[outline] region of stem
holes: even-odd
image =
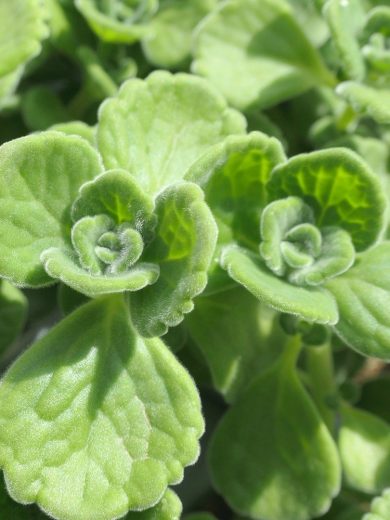
[[[323,419],[332,434],[335,430],[335,412],[331,409],[327,403],[327,399],[335,394],[336,390],[336,386],[334,380],[334,368],[333,363],[332,350],[329,341],[322,345],[314,347],[307,347],[306,352],[307,365],[309,376],[310,386],[313,398]]]

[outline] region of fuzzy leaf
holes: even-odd
[[[331,294],[324,289],[312,287],[301,287],[293,285],[273,274],[260,259],[260,257],[235,246],[227,246],[223,251],[221,258],[221,265],[236,282],[242,285],[262,302],[279,311],[296,315],[310,322],[315,322],[325,324],[335,324],[338,320],[338,313],[335,301]]]
[[[324,15],[329,25],[332,36],[332,41],[341,59],[345,72],[350,79],[362,80],[365,74],[365,66],[358,40],[358,36],[365,23],[365,12],[360,0],[349,0],[345,2],[338,0],[328,0],[324,7]]]
[[[160,267],[160,276],[153,286],[133,294],[131,298],[131,305],[133,321],[140,333],[146,336],[158,336],[166,333],[168,327],[179,325],[185,314],[193,309],[193,298],[203,291],[207,282],[207,273],[215,247],[217,235],[217,229],[211,213],[204,201],[203,193],[197,185],[184,182],[167,188],[159,195],[156,201],[157,227],[155,231],[156,237],[145,252],[143,259]]]
[[[100,159],[96,151],[83,139],[54,132],[47,132],[28,136],[3,144],[0,149],[0,234],[2,238],[0,253],[0,274],[20,285],[33,287],[46,285],[52,281],[45,271],[40,260],[40,253],[51,246],[63,247],[70,238],[70,206],[76,196],[80,186],[100,173],[101,169]]]
[[[291,361],[292,352],[288,349],[277,363],[254,382],[229,410],[218,425],[210,446],[210,460],[213,481],[217,489],[234,510],[255,519],[280,520],[308,520],[321,515],[329,508],[331,500],[339,492],[341,471],[336,447],[332,438],[299,380]]]
[[[363,355],[371,356],[390,360],[390,316],[388,311],[390,307],[390,275],[389,270],[390,242],[385,242],[360,255],[354,267],[334,280],[330,280],[326,283],[326,287],[334,296],[338,304],[340,319],[335,327],[336,331],[346,343]]]
[[[242,134],[245,130],[245,121],[242,115],[227,107],[225,100],[204,80],[185,74],[172,75],[162,71],[156,71],[145,80],[134,79],[125,83],[117,96],[103,103],[99,113],[99,121],[97,133],[98,145],[107,169],[123,168],[131,173],[147,193],[157,193],[170,184],[183,178],[191,164],[203,154],[211,146],[221,141],[229,134]]]
[[[390,488],[385,490],[381,496],[374,498],[371,504],[370,513],[364,515],[363,520],[387,520],[390,516]]]
[[[158,11],[149,24],[146,35],[142,41],[142,48],[148,60],[155,65],[166,68],[173,67],[181,64],[189,57],[191,49],[191,39],[193,30],[198,23],[216,5],[216,0],[187,0],[184,2],[181,0],[165,0],[160,6]]]
[[[141,512],[133,511],[135,512],[129,512],[122,520],[180,520],[181,516],[182,508],[181,500],[169,487],[158,504],[151,508]]]
[[[261,372],[273,362],[280,353],[279,340],[280,329],[276,326],[278,319],[275,312],[261,306],[260,302],[243,288],[238,286],[230,290],[197,298],[194,310],[186,318],[185,323],[189,330],[190,335],[202,352],[211,372],[214,386],[225,398],[229,402],[234,401],[239,393]]]
[[[1,57],[0,66],[0,77],[4,76],[12,72],[39,53],[41,49],[41,41],[48,36],[48,30],[45,21],[46,14],[43,2],[35,0],[13,0],[0,2],[0,19],[1,23],[0,40],[0,53]]]
[[[390,124],[390,89],[381,89],[375,88],[352,81],[348,81],[339,84],[336,89],[336,93],[338,94],[352,105],[357,111],[370,116],[379,124]]]
[[[338,442],[340,455],[344,473],[347,484],[353,488],[366,493],[375,494],[390,486],[390,425],[381,419],[367,412],[344,405],[341,410],[341,427],[339,431]]]
[[[0,280],[0,353],[16,338],[21,331],[24,325],[27,313],[28,303],[26,298],[22,292],[5,280]]]
[[[35,506],[30,506],[22,505],[14,501],[9,495],[5,487],[1,481],[0,486],[0,510],[4,520],[47,520],[48,517]]]
[[[93,301],[81,307],[55,327],[18,359],[5,376],[0,385],[0,460],[11,496],[23,503],[36,502],[47,513],[62,520],[109,520],[123,515],[129,510],[137,511],[152,507],[164,495],[167,485],[179,482],[183,476],[183,468],[197,458],[199,450],[198,439],[204,430],[199,398],[192,379],[159,339],[143,340],[134,332],[124,299],[116,296]]]
[[[50,130],[61,132],[67,135],[75,135],[83,138],[89,142],[93,146],[95,146],[95,128],[81,121],[72,121],[68,122],[58,123],[51,126]]]
[[[260,214],[266,203],[267,199],[266,186],[273,168],[278,164],[285,161],[285,157],[282,146],[277,139],[258,132],[253,132],[245,136],[233,136],[226,138],[224,142],[216,145],[203,155],[189,170],[186,178],[200,185],[205,193],[205,198],[215,217],[219,228],[219,243],[226,243],[234,240],[242,245],[246,245],[256,250],[260,239],[259,228]]]
[[[313,209],[317,226],[337,226],[349,232],[355,247],[359,251],[364,250],[375,242],[383,231],[387,204],[380,181],[359,156],[348,149],[336,148],[303,154],[296,156],[274,169],[268,187],[271,201],[292,195],[300,197]]]
[[[255,105],[262,108],[270,106],[297,95],[315,85],[333,84],[332,74],[325,68],[317,51],[311,44],[295,20],[293,12],[287,3],[282,0],[229,0],[220,4],[200,25],[195,37],[193,71],[208,78],[225,96],[232,105],[242,110],[247,109]]]
[[[76,6],[83,15],[94,32],[98,35],[101,40],[111,43],[123,43],[130,44],[140,39],[146,32],[147,28],[145,24],[148,20],[149,16],[154,12],[157,6],[158,0],[137,0],[131,2],[120,0],[110,0],[103,2],[96,0],[75,0]]]

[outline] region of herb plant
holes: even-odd
[[[0,464],[5,480],[0,483],[0,519],[128,520],[390,520],[390,419],[389,406],[390,316],[389,167],[390,126],[390,4],[374,0],[22,0],[0,2],[0,368]]]

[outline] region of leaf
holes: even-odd
[[[262,304],[242,287],[238,286],[233,289],[208,296],[203,295],[196,300],[194,309],[188,316],[185,321],[191,337],[203,354],[211,371],[214,385],[217,390],[222,393],[228,402],[234,402],[237,397],[260,372],[264,371],[276,358],[280,353],[280,339],[281,333],[278,327],[278,318],[275,312],[261,305]]]
[[[363,57],[358,40],[358,36],[364,25],[366,17],[362,4],[360,0],[349,0],[345,2],[338,0],[328,0],[325,5],[323,10],[324,16],[328,23],[332,37],[332,41],[341,59],[343,67],[348,78],[359,80],[363,80],[365,73],[365,66]]]
[[[145,252],[143,260],[160,266],[160,275],[154,286],[132,294],[130,303],[133,322],[141,334],[147,336],[159,336],[165,334],[168,328],[179,324],[187,313],[193,309],[192,299],[203,291],[207,282],[207,272],[215,249],[217,230],[213,217],[205,202],[203,192],[196,184],[183,182],[165,189],[156,199],[156,212],[158,219],[155,238]]]
[[[228,107],[224,99],[214,91],[206,81],[186,74],[173,75],[162,71],[153,72],[146,80],[133,79],[124,83],[117,96],[105,102],[100,108],[97,134],[98,146],[107,169],[120,168],[130,171],[148,194],[157,193],[170,184],[183,178],[191,164],[212,146],[231,134],[243,134],[245,130],[245,121],[242,115]]]
[[[370,513],[364,515],[363,520],[387,520],[390,515],[390,488],[383,492],[382,496],[376,497],[371,503]]]
[[[25,323],[28,307],[28,302],[24,294],[18,289],[5,280],[0,280],[0,353],[19,335]]]
[[[9,519],[10,520],[47,520],[48,517],[41,512],[36,506],[30,506],[22,505],[12,500],[8,494],[4,485],[2,481],[0,484],[0,510],[5,520]]]
[[[336,93],[352,105],[355,110],[371,117],[379,124],[390,124],[390,89],[382,88],[376,88],[351,81],[347,81],[339,84],[336,89]]]
[[[162,498],[157,505],[150,509],[140,512],[136,511],[127,513],[123,520],[180,520],[181,517],[182,507],[181,501],[174,491],[168,488]]]
[[[18,285],[36,287],[46,285],[52,282],[41,264],[40,253],[51,246],[63,247],[67,242],[70,228],[70,207],[81,185],[101,172],[101,166],[98,154],[85,140],[74,136],[68,136],[55,132],[47,132],[28,136],[3,144],[0,148],[0,233],[2,239],[0,254],[0,274]]]
[[[5,376],[0,386],[0,460],[11,496],[23,503],[36,502],[47,513],[62,520],[108,520],[124,515],[128,510],[139,511],[154,506],[165,492],[167,485],[179,482],[183,476],[183,468],[197,458],[199,451],[198,439],[203,430],[199,396],[191,378],[159,339],[143,340],[134,332],[124,299],[112,296],[93,301],[81,307],[57,325],[18,359]]]
[[[381,419],[367,412],[346,405],[341,408],[341,427],[339,431],[338,444],[344,474],[346,481],[349,486],[362,492],[375,494],[380,492],[386,487],[390,486],[390,425]]]
[[[193,30],[198,23],[216,5],[216,0],[188,0],[184,2],[181,0],[165,0],[160,6],[158,11],[149,23],[145,37],[142,40],[142,47],[146,57],[151,63],[164,68],[174,67],[181,64],[189,57],[191,49],[191,39]]]
[[[224,416],[212,438],[209,455],[212,477],[216,488],[234,510],[253,519],[282,520],[309,520],[326,512],[332,499],[339,492],[341,471],[336,447],[330,434],[301,384],[293,366],[297,347],[290,344],[281,359],[265,373],[256,379]]]
[[[26,91],[23,95],[21,101],[21,110],[24,122],[29,129],[33,131],[38,130],[45,130],[56,123],[67,121],[71,118],[65,107],[57,94],[55,94],[51,88],[44,86],[35,86]]]
[[[227,243],[233,240],[257,250],[260,239],[259,225],[261,212],[267,201],[266,185],[271,174],[272,169],[278,164],[285,161],[285,155],[282,147],[278,140],[257,131],[244,136],[231,136],[212,148],[193,164],[186,175],[186,179],[199,184],[205,192],[205,198],[215,217],[219,228],[219,243]]]
[[[0,41],[0,53],[1,57],[0,68],[0,77],[9,74],[41,52],[41,41],[48,36],[48,30],[45,21],[46,14],[43,2],[35,0],[13,0],[11,1],[3,1],[0,5],[0,18],[1,22]]]
[[[334,81],[331,73],[327,70],[315,48],[311,44],[295,20],[293,12],[287,3],[282,0],[228,0],[217,7],[199,26],[195,35],[192,70],[197,74],[207,77],[216,86],[232,105],[242,110],[249,109],[256,105],[260,108],[268,107],[295,96],[316,85],[332,85]]]
[[[390,318],[388,310],[390,305],[390,279],[389,268],[390,242],[384,242],[362,254],[358,258],[354,267],[334,280],[329,280],[326,284],[327,289],[332,293],[337,302],[341,319],[335,326],[335,330],[343,341],[363,355],[381,358],[390,361]]]
[[[57,302],[60,309],[63,315],[65,316],[69,314],[75,310],[80,306],[88,301],[88,298],[83,294],[72,289],[68,286],[64,284],[60,283],[57,290]]]
[[[337,226],[349,232],[355,247],[359,251],[363,250],[375,243],[383,231],[385,223],[387,202],[380,181],[359,156],[350,150],[342,148],[335,148],[297,155],[274,169],[268,186],[270,199],[274,200],[290,196],[300,197],[313,209],[317,226]]]
[[[331,294],[324,289],[313,287],[301,287],[293,285],[273,274],[260,259],[260,257],[235,246],[228,246],[223,250],[220,262],[222,266],[235,281],[243,286],[262,302],[278,311],[296,315],[310,322],[315,322],[325,324],[335,324],[338,320],[338,313],[335,301]]]
[[[95,146],[95,128],[81,121],[70,121],[68,122],[58,123],[51,126],[50,130],[61,132],[68,135],[75,135],[83,138],[89,142],[93,146]]]
[[[75,4],[86,20],[91,28],[98,36],[102,41],[110,43],[121,43],[130,44],[140,39],[146,32],[147,28],[145,23],[157,7],[157,0],[137,0],[133,2],[126,2],[114,0],[109,0],[105,3],[98,0],[76,0]]]

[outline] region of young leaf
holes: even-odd
[[[328,0],[325,5],[323,11],[330,28],[332,36],[332,41],[341,58],[343,66],[348,78],[358,80],[362,80],[365,74],[365,66],[358,40],[358,36],[364,25],[365,21],[365,12],[362,5],[361,0],[348,0],[346,3],[339,0]]]
[[[225,415],[216,430],[210,448],[210,459],[212,475],[215,485],[234,510],[255,519],[280,520],[308,520],[321,515],[329,508],[331,500],[339,492],[341,471],[336,447],[332,438],[301,384],[293,366],[297,346],[290,344],[281,359],[247,389]]]
[[[0,38],[0,53],[1,57],[0,66],[0,77],[4,76],[12,72],[39,53],[41,49],[41,41],[48,36],[48,29],[45,22],[46,13],[44,3],[36,0],[13,0],[11,1],[3,1],[0,5],[0,19],[1,23]]]
[[[16,338],[21,331],[24,325],[27,313],[28,303],[26,298],[22,292],[5,280],[0,280],[0,353]]]
[[[80,186],[101,172],[101,164],[97,152],[83,139],[73,136],[68,136],[55,132],[46,132],[41,134],[28,136],[3,144],[0,149],[0,233],[2,240],[0,252],[0,274],[19,285],[36,287],[46,285],[52,281],[45,271],[40,260],[40,253],[50,247],[62,247],[67,245],[70,225],[70,205],[76,196]]]
[[[81,307],[55,327],[17,360],[0,384],[0,463],[4,470],[8,488],[13,498],[24,503],[36,502],[47,513],[63,520],[81,519],[108,520],[123,515],[129,510],[138,511],[152,507],[161,499],[168,485],[179,482],[183,476],[183,468],[197,458],[199,450],[198,439],[204,430],[199,398],[193,380],[159,339],[143,340],[134,332],[124,299],[115,296],[95,300]]]
[[[143,260],[159,266],[160,272],[157,282],[150,287],[131,295],[132,318],[139,332],[146,336],[159,336],[166,333],[168,327],[179,325],[185,314],[193,309],[192,299],[204,290],[207,282],[207,273],[215,247],[217,235],[217,229],[211,213],[204,201],[203,193],[197,185],[185,182],[168,187],[156,199],[156,211],[158,222],[155,232],[156,237],[145,252]]]
[[[268,186],[270,199],[274,200],[290,196],[296,196],[302,198],[314,210],[316,224],[321,227],[328,226],[336,226],[348,231],[357,250],[361,251],[374,244],[382,232],[385,225],[385,221],[387,202],[380,182],[360,157],[349,149],[337,148],[302,154],[291,158],[284,164],[278,166],[274,169]]]
[[[100,108],[97,134],[98,146],[107,169],[120,168],[127,170],[134,176],[147,193],[157,193],[170,184],[183,178],[191,164],[203,154],[211,146],[221,141],[229,134],[243,134],[245,130],[245,121],[242,115],[228,107],[224,99],[204,80],[185,74],[172,75],[162,71],[156,71],[145,80],[131,79],[123,85],[116,97],[108,100]]]
[[[67,135],[75,135],[83,138],[89,142],[92,146],[96,146],[95,139],[95,128],[81,121],[72,121],[68,122],[58,123],[51,126],[50,130],[61,132]]]
[[[339,84],[336,89],[336,93],[347,101],[359,112],[367,114],[380,124],[390,124],[390,89],[383,88],[381,89],[376,88],[351,81],[347,81]]]
[[[311,44],[296,21],[289,5],[283,0],[229,0],[220,4],[200,25],[195,37],[193,71],[208,78],[225,96],[232,105],[243,110],[254,106],[267,107],[297,95],[315,85],[332,85],[334,80],[331,74],[322,63],[320,56]]]
[[[389,270],[390,242],[384,242],[362,254],[358,258],[354,267],[336,279],[327,281],[326,287],[335,297],[339,308],[340,320],[335,326],[336,331],[346,343],[363,355],[378,357],[390,361],[390,316],[388,311],[390,304],[390,277]]]
[[[345,478],[348,485],[362,492],[375,494],[390,486],[390,424],[367,412],[344,405],[341,410],[341,427],[339,431],[338,443],[341,460]]]
[[[191,43],[192,31],[198,23],[215,5],[217,0],[187,0],[184,2],[181,0],[165,0],[160,6],[158,11],[149,23],[146,35],[142,40],[142,48],[148,60],[155,65],[166,68],[173,67],[180,65],[189,57],[191,49]]]
[[[255,377],[272,363],[280,353],[280,340],[281,333],[277,325],[278,319],[276,313],[264,306],[242,287],[238,286],[230,290],[207,296],[203,295],[197,299],[195,307],[185,320],[190,335],[204,355],[211,372],[214,386],[225,398],[229,402],[234,401],[237,397],[250,382]]]
[[[234,240],[241,244],[257,250],[258,244],[260,240],[259,227],[260,214],[267,202],[266,185],[273,169],[276,165],[285,161],[285,155],[282,147],[278,140],[257,131],[244,136],[231,136],[212,148],[193,164],[187,173],[186,178],[200,185],[205,193],[205,198],[213,213],[219,228],[219,243],[225,243]]]
[[[221,265],[236,282],[242,285],[258,299],[278,311],[294,314],[308,321],[326,324],[335,324],[338,320],[338,314],[336,302],[329,292],[321,288],[296,286],[274,275],[261,260],[259,256],[235,246],[228,246],[223,249],[221,260]]]
[[[374,498],[371,504],[370,513],[364,515],[363,520],[387,520],[390,516],[390,488],[385,490],[381,496]]]
[[[181,501],[174,491],[168,488],[167,490],[158,504],[151,508],[141,512],[136,511],[128,513],[122,520],[180,520],[181,517],[182,507]]]

